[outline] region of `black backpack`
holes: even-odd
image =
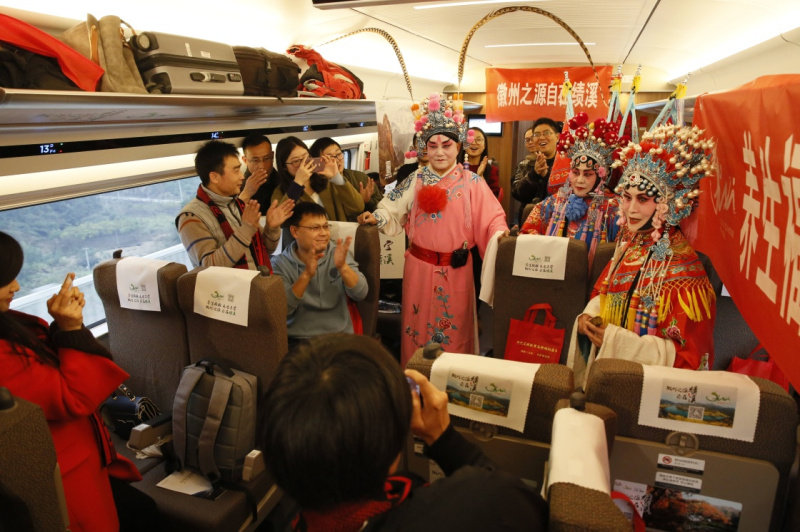
[[[263,48],[255,48],[243,46],[234,46],[233,49],[238,63],[245,89],[245,95],[254,96],[293,97],[297,96],[297,89],[299,85],[300,67],[285,55],[269,51]]]

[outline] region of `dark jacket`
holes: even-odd
[[[509,531],[521,531],[534,532],[547,529],[548,509],[538,490],[524,483],[519,477],[498,469],[482,452],[478,447],[465,440],[451,425],[433,446],[425,448],[426,455],[437,463],[446,474],[445,478],[413,491],[406,500],[385,513],[370,520],[364,531],[435,531],[456,530],[460,532]]]
[[[278,185],[277,171],[273,168],[265,183],[262,184],[251,199],[255,199],[259,202],[261,215],[265,216],[271,204],[273,192]],[[243,186],[249,178],[251,174],[249,169],[245,169]]]
[[[533,163],[529,164],[528,160],[524,159],[519,163],[515,172],[511,179],[511,194],[520,204],[518,216],[520,227],[524,221],[522,218],[522,213],[526,205],[535,201],[537,198],[539,202],[549,196],[548,185],[549,177],[556,157],[547,159],[548,170],[546,176],[541,176],[535,172]]]

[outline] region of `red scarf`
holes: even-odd
[[[233,233],[233,229],[222,211],[211,199],[202,186],[198,186],[196,198],[208,205],[210,209],[215,216],[221,228],[226,239],[229,239]],[[258,229],[251,241],[249,248],[256,266],[267,266],[272,275],[272,266],[260,232]],[[246,256],[244,254],[233,267],[241,269],[249,269]],[[240,216],[244,208],[244,202],[237,198],[232,199],[239,210]]]
[[[344,504],[328,512],[318,512],[304,511],[293,519],[292,527],[294,532],[356,532],[362,529],[365,523],[371,518],[385,513],[406,500],[413,489],[424,484],[420,480],[400,475],[396,475],[386,478],[384,489],[383,498],[375,500]]]

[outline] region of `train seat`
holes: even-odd
[[[710,512],[723,513],[722,521],[738,521],[738,531],[780,530],[791,469],[797,453],[796,431],[799,422],[796,403],[783,389],[769,381],[753,377],[760,403],[755,420],[754,437],[752,442],[726,437],[694,434],[682,427],[679,432],[639,424],[639,413],[643,395],[644,371],[642,364],[624,360],[600,359],[592,366],[587,382],[586,400],[611,408],[618,415],[618,431],[611,458],[611,480],[635,484],[655,497],[660,497],[660,505],[704,504]],[[661,367],[680,381],[690,382],[695,371]],[[676,485],[682,486],[680,498],[674,495]],[[656,488],[664,490],[665,498]],[[688,460],[687,464],[680,464],[680,460]],[[700,519],[696,514],[688,519]]]
[[[556,318],[556,328],[565,329],[565,344],[562,348],[560,363],[566,363],[568,344],[575,318],[581,313],[585,306],[586,289],[588,277],[587,250],[585,242],[569,239],[564,280],[551,280],[516,276],[512,275],[517,237],[506,237],[499,243],[497,251],[494,292],[493,347],[496,358],[502,356],[505,351],[511,319],[522,319],[530,306],[537,303],[550,303]]]
[[[587,284],[587,303],[591,298],[591,294],[596,283],[606,266],[611,260],[614,254],[616,247],[616,242],[603,242],[598,244],[596,248],[593,262],[590,273],[589,280]]]
[[[64,531],[68,529],[69,522],[58,463],[54,446],[44,414],[37,405],[12,396],[6,388],[0,388],[0,474],[0,530]]]
[[[609,455],[614,439],[616,427],[616,415],[606,407],[585,402],[584,394],[576,393],[568,400],[559,400],[553,422],[552,441],[546,486],[546,492],[550,510],[549,519],[549,531],[574,531],[581,530],[604,531],[631,531],[631,524],[612,500],[609,473]]]
[[[209,268],[200,267],[185,274],[178,279],[178,294],[179,304],[186,318],[191,364],[206,359],[217,360],[256,376],[260,395],[271,380],[280,361],[289,349],[286,318],[286,299],[282,281],[265,270],[251,280],[248,310],[248,326],[243,326],[207,317],[194,312],[194,295],[198,273]],[[206,531],[233,530],[253,530],[274,507],[283,495],[267,471],[242,484],[255,498],[258,510],[258,520],[253,520],[250,505],[244,492],[228,489],[214,500],[189,496],[156,486],[166,476],[164,470],[159,467],[147,473],[137,487],[155,499],[163,517],[164,529]]]
[[[185,265],[172,262],[159,268],[156,275],[160,305],[160,311],[154,311],[125,308],[121,307],[117,284],[117,266],[121,259],[118,252],[113,259],[98,264],[93,271],[95,288],[103,304],[107,320],[109,345],[115,362],[131,375],[125,384],[135,394],[151,399],[164,414],[171,414],[173,401],[184,366],[189,365],[189,351],[186,322],[178,303],[177,281],[187,270]],[[134,451],[128,448],[125,441],[116,434],[112,433],[112,438],[119,453],[133,461],[143,474],[159,464],[160,460],[155,458],[136,459]]]
[[[379,295],[380,289],[380,262],[381,252],[379,230],[377,226],[367,225],[359,225],[356,234],[353,247],[354,257],[359,266],[359,270],[363,273],[367,281],[369,290],[365,299],[356,303],[363,322],[363,335],[375,338],[377,328]]]
[[[121,259],[115,258],[98,264],[93,271],[95,288],[103,303],[107,320],[109,344],[116,363],[131,375],[125,384],[135,393],[152,399],[162,412],[171,412],[173,399],[184,367],[189,364],[189,352],[186,322],[178,303],[177,279],[188,271],[183,264],[170,263],[158,269],[157,276],[161,311],[135,310],[121,307],[117,287],[117,265]]]
[[[544,468],[549,456],[553,415],[558,401],[569,397],[574,388],[572,371],[565,366],[556,364],[544,364],[539,367],[534,379],[523,432],[506,427],[469,420],[451,415],[451,424],[468,440],[479,446],[488,457],[499,466],[541,487],[544,476]],[[407,468],[425,479],[434,479],[439,467],[423,455],[421,442],[411,438],[405,452]],[[406,367],[418,371],[429,378],[437,353],[438,344],[429,344],[426,348],[417,350]],[[503,360],[475,357],[497,365],[518,364]],[[463,355],[466,360],[474,355]]]

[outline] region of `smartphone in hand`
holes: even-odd
[[[324,170],[326,166],[326,162],[320,157],[313,157],[315,158],[311,158],[311,160],[314,164],[314,166],[312,170],[313,173],[320,173]]]

